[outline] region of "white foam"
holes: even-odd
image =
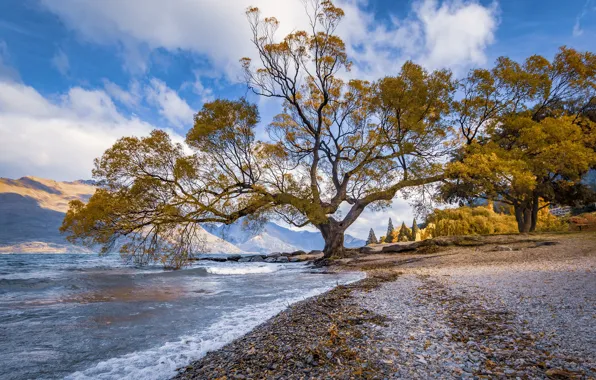
[[[177,342],[168,342],[162,346],[147,350],[128,354],[101,362],[85,370],[71,374],[65,379],[121,379],[119,378],[150,380],[168,379],[176,375],[176,370],[203,356],[209,351],[218,349],[235,339],[243,335],[284,309],[290,304],[321,293],[333,287],[320,287],[290,298],[283,298],[271,302],[251,305],[242,308],[223,316],[215,323],[194,335],[182,337]]]
[[[253,265],[251,266],[220,266],[206,267],[206,271],[211,274],[228,275],[256,274],[263,273],[270,273],[275,272],[281,268],[276,265],[261,265],[257,266]]]

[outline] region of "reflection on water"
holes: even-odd
[[[59,255],[0,255],[0,371],[2,379],[55,378],[120,378],[159,379],[171,377],[176,369],[239,336],[293,302],[321,292],[339,283],[356,280],[359,276],[351,274],[333,275],[314,273],[300,264],[230,263],[199,263],[189,269],[168,273],[158,268],[136,268],[125,265],[116,258],[63,254]]]

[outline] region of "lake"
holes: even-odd
[[[0,254],[0,372],[2,379],[55,378],[82,379],[166,379],[175,375],[177,369],[239,337],[293,303],[329,290],[338,284],[344,284],[363,278],[361,273],[326,274],[300,263],[287,264],[216,262],[200,261],[180,271],[166,271],[158,267],[137,267],[124,263],[117,255],[104,257],[85,254]]]

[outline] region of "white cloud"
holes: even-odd
[[[572,33],[573,37],[578,37],[582,35],[583,35],[583,30],[581,26],[580,19],[578,18],[575,23],[573,28]]]
[[[199,76],[198,75],[195,81],[192,86],[193,90],[194,93],[198,95],[202,103],[210,102],[211,101],[215,99],[215,97],[212,89],[204,86],[202,82],[201,81]]]
[[[133,80],[130,84],[128,89],[124,89],[118,85],[108,80],[104,80],[104,88],[107,93],[116,101],[127,107],[134,107],[139,105],[142,100],[141,87],[138,81]]]
[[[483,64],[487,60],[484,52],[488,45],[494,41],[494,32],[497,26],[496,11],[496,4],[488,8],[476,3],[465,3],[457,1],[439,5],[436,0],[427,0],[420,5],[416,12],[424,27],[426,50],[423,60],[425,64],[432,68],[441,67],[456,67],[462,64]]]
[[[307,21],[301,1],[255,0],[221,1],[217,0],[164,2],[160,0],[112,0],[83,2],[76,0],[42,0],[43,4],[83,37],[95,43],[117,44],[130,51],[138,67],[139,51],[162,48],[170,51],[187,50],[208,58],[214,67],[234,81],[238,78],[238,59],[244,56],[255,57],[255,52],[249,41],[250,35],[244,11],[250,5],[257,5],[265,16],[274,15],[281,21],[279,36],[299,28],[304,28]],[[476,0],[467,1],[455,0],[414,0],[410,15],[400,18],[394,15],[388,25],[378,22],[373,14],[364,10],[367,1],[341,0],[337,4],[345,10],[346,16],[338,32],[347,44],[349,52],[356,62],[355,74],[374,78],[396,72],[405,59],[414,59],[432,68],[443,67],[462,67],[474,64],[482,64],[486,59],[484,50],[493,40],[498,21],[497,5],[483,6]]]
[[[0,40],[0,79],[13,80],[18,80],[19,76],[18,72],[10,65],[10,56],[6,42]]]
[[[414,213],[409,203],[398,195],[393,201],[389,209],[378,211],[373,211],[369,209],[365,209],[358,219],[348,229],[346,233],[364,240],[368,237],[369,230],[372,228],[378,238],[385,235],[388,224],[388,219],[391,218],[395,228],[399,228],[404,221],[410,228],[414,217]]]
[[[590,10],[592,2],[592,0],[586,0],[586,1],[581,11],[576,18],[576,20],[573,27],[572,33],[573,37],[578,37],[583,35],[584,31],[581,24],[582,24],[582,20]],[[596,10],[595,6],[593,10]]]
[[[51,62],[54,67],[59,72],[64,76],[68,75],[70,69],[70,65],[68,56],[66,55],[62,49],[61,49],[56,52],[54,56],[52,57]]]
[[[25,175],[32,175],[60,180],[69,180],[90,178],[94,158],[98,157],[120,137],[132,135],[139,136],[146,135],[155,127],[135,117],[126,117],[119,113],[109,95],[102,90],[87,90],[76,86],[53,101],[43,96],[32,87],[15,82],[0,81],[0,175],[10,177],[19,177]],[[169,130],[170,135],[177,141],[182,141],[182,137]]]
[[[146,99],[148,103],[157,107],[158,107],[158,112],[175,127],[182,127],[191,124],[193,120],[194,112],[184,99],[181,98],[175,91],[170,88],[161,80],[153,78],[145,90]]]

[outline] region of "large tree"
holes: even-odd
[[[94,177],[103,185],[86,205],[73,201],[62,228],[72,239],[109,248],[120,238],[126,238],[121,252],[149,260],[162,260],[177,266],[196,250],[189,238],[197,234],[200,223],[215,222],[230,224],[242,217],[257,219],[277,217],[297,227],[312,225],[319,229],[325,240],[324,253],[326,257],[343,255],[344,232],[366,208],[385,208],[401,190],[431,183],[444,178],[442,158],[446,150],[443,142],[447,136],[444,116],[449,110],[453,87],[450,71],[430,72],[408,61],[396,76],[384,78],[374,83],[362,80],[343,80],[351,65],[341,39],[334,33],[344,13],[329,0],[305,2],[311,25],[307,31],[296,31],[279,40],[276,35],[278,21],[273,17],[263,18],[256,7],[246,10],[259,60],[241,59],[247,85],[257,95],[281,100],[282,110],[267,127],[269,139],[257,142],[255,132],[259,119],[257,107],[245,101],[216,100],[203,106],[186,138],[186,143],[194,151],[190,156],[182,145],[172,143],[165,132],[155,131],[147,138],[126,137],[120,140],[96,162]]]
[[[513,206],[520,232],[535,231],[539,209],[552,203],[567,204],[578,200],[578,196],[590,196],[580,179],[596,164],[595,146],[596,130],[592,114],[596,101],[596,56],[589,52],[583,53],[563,47],[551,62],[540,56],[532,56],[522,64],[501,57],[493,70],[474,70],[457,85],[462,95],[454,105],[455,125],[459,127],[460,136],[466,144],[458,153],[451,168],[456,179],[445,184],[442,189],[446,200],[474,199],[478,197],[500,201]]]

